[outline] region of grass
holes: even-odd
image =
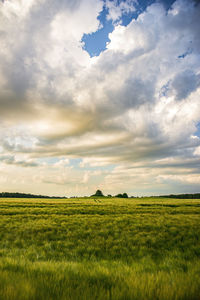
[[[136,299],[140,300],[157,299],[169,300],[180,299],[200,299],[200,200],[151,198],[131,199],[106,198],[98,199],[54,199],[0,199],[0,299],[10,300],[31,299],[84,299],[123,300]]]

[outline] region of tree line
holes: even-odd
[[[52,196],[36,195],[27,193],[11,192],[1,192],[0,194],[0,198],[38,198],[55,199],[59,199],[68,198],[66,197]],[[152,196],[153,197],[169,198],[186,199],[200,199],[200,193],[195,193],[193,194],[172,194],[168,195]],[[89,197],[110,197],[125,198],[129,198],[127,193],[121,193],[114,196],[110,195],[104,196],[101,190],[97,190],[95,194],[94,194]],[[136,198],[132,196],[131,196],[130,198]]]
[[[183,199],[200,199],[200,193],[197,193],[193,194],[178,194],[162,195],[158,197],[167,198],[176,198],[180,199],[178,198]]]
[[[29,194],[24,193],[14,192],[1,192],[0,194],[0,198],[43,198],[56,199],[67,198],[65,197],[50,196],[38,195]]]

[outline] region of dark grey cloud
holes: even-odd
[[[197,75],[191,70],[186,70],[176,75],[173,80],[171,85],[175,92],[177,101],[178,100],[181,100],[186,98],[194,91],[200,86],[200,74],[198,75]]]

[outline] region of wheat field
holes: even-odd
[[[131,199],[106,198],[75,198],[67,199],[0,199],[0,299],[8,300],[35,299],[65,299],[73,300],[80,299],[90,300],[99,299],[127,300],[136,299],[140,300],[157,299],[163,300],[186,299],[200,299],[200,200],[194,199],[139,198]]]

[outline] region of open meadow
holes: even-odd
[[[154,299],[170,300],[179,299],[200,299],[200,200],[153,198],[120,199],[114,198],[93,199],[89,198],[75,198],[73,199],[0,199],[0,298],[5,300],[38,299],[68,299],[72,300],[81,299],[89,300],[100,299],[126,300],[133,299],[143,300]]]

